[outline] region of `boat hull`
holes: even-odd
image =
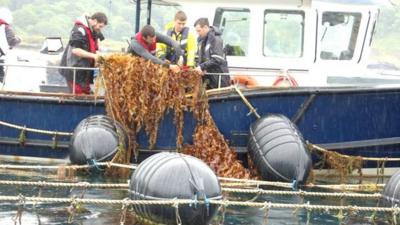
[[[261,88],[242,91],[246,98],[254,107],[261,116],[270,113],[283,114],[295,123],[306,140],[317,145],[349,155],[359,155],[367,157],[400,157],[400,88],[359,88],[351,87],[329,88],[316,88],[275,89]],[[71,132],[79,122],[90,115],[105,114],[104,101],[87,98],[67,98],[59,96],[35,96],[19,94],[0,93],[0,121],[12,124],[45,130],[61,132]],[[253,115],[249,115],[249,110],[237,92],[233,90],[229,90],[210,95],[209,100],[211,113],[219,129],[230,145],[240,153],[246,153],[249,127],[257,118]],[[62,159],[68,157],[68,149],[69,137],[56,136],[31,132],[26,132],[26,140],[21,144],[20,130],[0,124],[0,155],[26,156]],[[160,151],[175,151],[175,139],[176,135],[172,112],[168,112],[160,125],[156,146],[153,150],[149,150],[147,137],[142,131],[138,138],[141,151],[141,159]],[[192,143],[192,134],[196,123],[191,114],[186,112],[184,119],[184,143]],[[394,162],[386,166],[396,166]],[[373,163],[367,166],[374,167]]]

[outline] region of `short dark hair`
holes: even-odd
[[[195,22],[194,26],[200,25],[200,27],[208,26],[209,28],[209,22],[207,18],[200,18]]]
[[[185,12],[181,11],[178,11],[175,15],[174,20],[175,18],[175,22],[177,20],[181,21],[185,21],[187,20],[187,16],[186,16]]]
[[[144,37],[145,38],[151,36],[149,37],[154,37],[155,35],[155,31],[154,27],[153,27],[150,25],[145,25],[141,30],[142,37]]]
[[[94,20],[94,19],[98,21],[96,22],[103,23],[106,25],[107,25],[108,21],[108,19],[106,15],[104,15],[106,14],[101,12],[97,12],[93,14],[90,18]]]

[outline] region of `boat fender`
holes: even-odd
[[[74,130],[74,132],[69,145],[71,163],[81,165],[86,163],[97,166],[96,162],[110,161],[115,155],[119,148],[123,148],[126,149],[128,145],[128,141],[127,134],[119,123],[104,115],[93,115],[81,121]]]
[[[385,185],[382,195],[384,200],[384,205],[387,207],[395,207],[397,204],[397,208],[400,204],[400,170],[391,176],[391,177]]]
[[[292,187],[297,189],[297,185],[305,183],[312,167],[311,155],[307,149],[302,136],[295,125],[289,119],[282,115],[278,114],[270,114],[259,119],[250,126],[250,133],[248,145],[248,152],[256,167],[263,179],[271,181],[277,181],[292,182]]]
[[[179,216],[183,224],[190,225],[204,225],[208,224],[216,214],[218,207],[217,205],[209,204],[209,200],[222,200],[222,194],[220,184],[218,179],[214,172],[202,161],[194,157],[178,153],[161,152],[148,158],[140,164],[131,177],[129,190],[131,199],[136,200],[158,200],[191,199],[194,201],[190,204],[184,205],[179,205]],[[176,209],[170,205],[133,205],[134,212],[141,217],[156,223],[169,224],[176,224]],[[200,205],[199,200],[205,203]]]

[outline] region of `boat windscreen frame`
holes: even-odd
[[[263,21],[264,19],[263,26],[263,34],[262,32],[263,37],[262,42],[263,55],[264,57],[273,58],[290,58],[299,59],[303,57],[304,55],[304,49],[305,29],[305,22],[306,14],[304,10],[290,10],[272,9],[265,9],[264,12]],[[301,36],[301,52],[299,56],[295,57],[288,57],[272,56],[265,54],[264,50],[265,48],[266,36],[265,38],[266,26],[266,22],[265,18],[268,13],[281,13],[297,15],[301,15],[303,19],[302,24],[301,22],[302,27]]]
[[[225,26],[226,22],[224,17],[224,13],[227,12],[232,13],[230,12],[247,13],[249,14],[248,22],[250,23],[250,12],[251,12],[249,8],[229,7],[216,7],[214,15],[213,26],[219,28],[222,33],[224,41],[224,50],[226,55],[229,56],[244,56],[248,55],[249,41],[247,36],[247,41],[241,42],[243,41],[236,41],[236,43],[232,45],[231,44],[228,40],[224,38],[225,36],[223,35],[229,35],[229,33],[236,33],[234,32],[230,32],[226,33],[226,27],[232,27],[230,26]],[[237,32],[236,35],[238,40],[246,40],[246,38],[240,35],[244,33],[246,32]],[[249,36],[250,34],[250,30],[247,30],[246,34]],[[233,50],[230,54],[228,49],[237,50],[236,52],[234,51]],[[244,18],[239,19],[242,21],[243,19]],[[246,27],[249,29],[249,26]],[[241,33],[241,34],[237,34],[237,33]]]

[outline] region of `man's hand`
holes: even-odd
[[[194,70],[202,74],[203,76],[204,74],[200,66],[199,66],[194,69]]]
[[[180,71],[180,67],[177,65],[171,65],[173,64],[169,65],[169,69],[173,71],[174,73],[178,73]]]

